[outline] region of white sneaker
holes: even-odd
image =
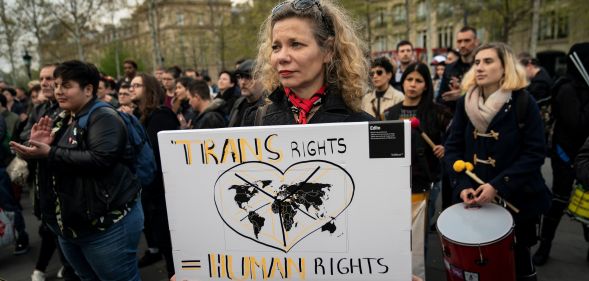
[[[42,272],[38,270],[34,270],[33,274],[31,276],[31,280],[34,281],[45,281],[45,274]]]
[[[57,276],[56,277],[60,279],[61,279],[65,278],[63,276],[64,267],[62,266],[57,273]]]

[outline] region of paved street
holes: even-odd
[[[550,260],[545,266],[538,268],[539,281],[560,281],[587,280],[589,273],[589,263],[586,259],[587,252],[589,245],[583,240],[581,225],[565,216],[562,221],[553,244],[553,249]],[[38,222],[31,212],[31,201],[24,197],[23,202],[29,234],[31,238],[31,250],[28,254],[15,257],[11,255],[13,248],[6,248],[0,249],[0,280],[13,281],[22,281],[29,280],[36,261],[39,249],[40,241],[37,232]],[[440,244],[437,234],[431,232],[428,237],[430,242],[427,265],[427,281],[445,280],[445,275],[443,267]],[[162,281],[167,280],[163,262],[160,262],[141,271],[142,279],[146,281]],[[55,278],[60,265],[55,255],[48,269],[48,281],[60,279]],[[547,165],[544,169],[545,177],[551,187],[550,169]],[[145,245],[142,240],[139,252],[143,252]]]

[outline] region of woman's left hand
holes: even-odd
[[[477,188],[475,193],[479,195],[475,197],[475,202],[479,204],[484,204],[492,202],[497,194],[497,190],[491,185],[489,183],[485,183]]]
[[[444,157],[445,153],[445,151],[444,146],[440,145],[435,145],[433,149],[433,152],[436,157],[440,159]]]
[[[33,140],[29,141],[30,146],[25,146],[21,144],[14,142],[10,142],[10,146],[21,158],[26,159],[33,159],[48,158],[51,147],[47,144]]]

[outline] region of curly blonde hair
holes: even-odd
[[[494,42],[479,46],[474,52],[474,58],[481,50],[491,49],[495,50],[499,59],[504,69],[504,75],[500,83],[501,83],[500,88],[507,91],[513,91],[525,88],[529,84],[525,70],[518,60],[514,53],[507,44],[499,42]],[[464,76],[462,84],[462,90],[466,92],[473,88],[478,86],[476,79],[476,71],[474,63],[470,70]]]
[[[295,17],[309,20],[313,25],[313,31],[315,39],[321,49],[332,54],[332,59],[326,66],[326,82],[328,86],[337,88],[344,101],[349,108],[356,112],[361,111],[361,99],[368,90],[368,79],[369,65],[366,56],[367,52],[365,44],[358,36],[356,32],[357,28],[355,23],[344,9],[329,0],[318,0],[321,7],[321,14],[316,6],[301,11],[295,10],[289,3],[293,1],[285,2],[274,14],[269,15],[261,27],[259,35],[259,49],[256,66],[254,73],[254,78],[262,82],[265,91],[269,93],[280,86],[278,74],[273,68],[270,62],[272,51],[272,30],[277,21]],[[338,94],[337,91],[329,94]]]

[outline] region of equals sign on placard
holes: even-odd
[[[181,262],[181,266],[183,270],[200,270],[201,268],[200,260],[182,260]]]

